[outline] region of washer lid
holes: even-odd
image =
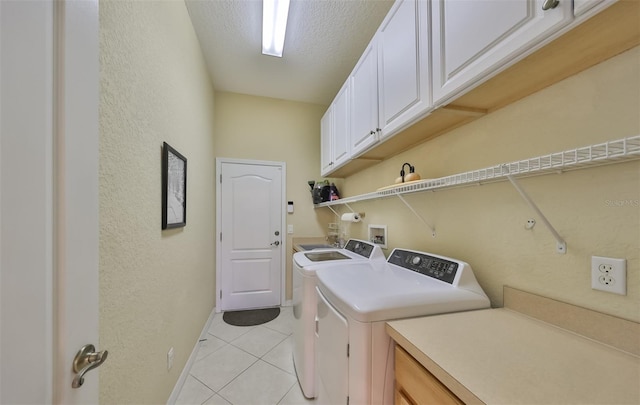
[[[339,251],[312,251],[308,252],[304,252],[302,253],[306,258],[312,262],[320,262],[332,260],[340,260],[351,259],[351,257],[347,256]]]
[[[315,269],[331,265],[336,265],[341,262],[361,261],[362,258],[358,259],[357,256],[349,252],[344,251],[341,249],[333,249],[329,250],[318,250],[298,252],[294,253],[293,258],[294,267],[315,272]],[[312,258],[307,257],[308,254],[313,254]],[[319,260],[320,257],[326,260]],[[317,260],[312,260],[313,257]]]
[[[361,322],[368,322],[397,319],[485,308],[489,308],[490,303],[485,294],[464,289],[430,277],[384,262],[349,263],[339,267],[339,271],[319,268],[316,273],[318,280],[318,287],[322,293],[341,313]]]
[[[350,239],[344,249],[335,248],[331,249],[317,249],[306,251],[296,252],[293,256],[294,263],[297,267],[312,270],[321,266],[340,263],[346,261],[352,262],[355,261],[384,261],[385,257],[380,247],[365,241]]]

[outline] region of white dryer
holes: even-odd
[[[321,268],[330,269],[338,267],[345,263],[371,262],[378,261],[386,264],[385,257],[380,247],[372,243],[359,240],[350,239],[343,249],[318,249],[295,253],[293,257],[293,310],[294,314],[293,333],[293,359],[296,372],[301,388],[305,397],[312,398],[316,396],[315,383],[315,320],[317,303],[315,290],[316,284],[316,271]]]
[[[393,343],[385,330],[386,321],[413,317],[489,308],[491,303],[477,281],[470,266],[466,263],[455,259],[409,250],[395,249],[386,262],[348,264],[336,269],[317,269],[317,295],[316,354],[316,386],[318,403],[330,405],[343,404],[393,404],[394,359]]]

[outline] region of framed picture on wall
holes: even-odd
[[[186,226],[187,168],[187,159],[164,141],[162,153],[162,229],[168,229],[182,227]]]

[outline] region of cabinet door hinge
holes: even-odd
[[[347,357],[351,356],[350,355],[350,346],[351,345],[347,344]]]
[[[219,178],[220,183],[222,183],[222,173],[221,175],[220,173]]]
[[[349,395],[347,398],[347,405],[349,405]]]
[[[220,232],[220,241],[221,243],[223,239],[222,238],[222,232]]]
[[[219,297],[220,301],[222,298],[222,290],[220,290]]]

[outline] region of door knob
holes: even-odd
[[[270,244],[273,246],[274,244],[275,246],[279,246],[280,242],[281,241],[276,241]]]
[[[76,355],[73,362],[73,370],[76,374],[72,382],[72,388],[78,388],[82,386],[84,382],[84,375],[89,371],[101,365],[107,359],[108,351],[96,352],[94,345],[89,344],[82,347],[80,351]]]
[[[547,11],[545,10],[554,9],[559,3],[559,1],[557,0],[545,0],[542,6],[542,10]]]

